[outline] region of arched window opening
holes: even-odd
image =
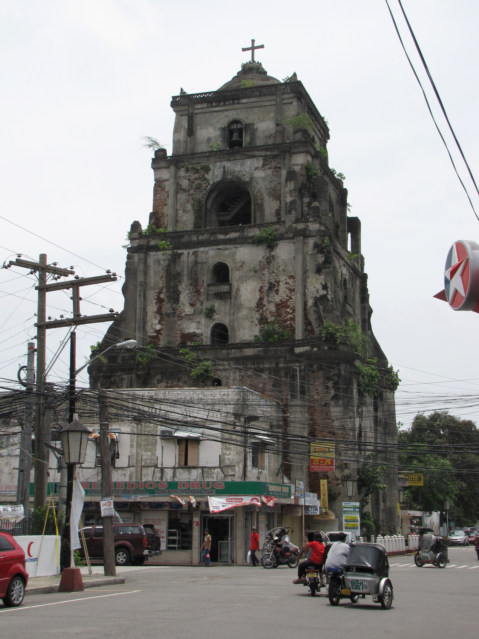
[[[217,378],[213,378],[211,385],[216,387],[220,387],[222,386],[222,382],[221,379]]]
[[[229,341],[229,337],[228,328],[224,324],[218,323],[212,326],[211,333],[211,345],[218,345],[227,344]]]
[[[228,126],[228,145],[230,149],[235,148],[243,148],[243,124],[239,121],[232,121]]]
[[[222,262],[218,262],[220,263],[215,264],[213,268],[213,283],[220,284],[229,283],[230,280],[229,275],[229,269],[228,265]]]
[[[248,190],[243,184],[229,180],[225,180],[218,185],[208,194],[206,202],[206,221],[207,227],[221,227],[243,225],[249,225],[252,221],[252,203],[250,194]]]

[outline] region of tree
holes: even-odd
[[[479,430],[471,420],[461,420],[445,412],[436,412],[429,415],[417,415],[410,430],[399,432],[399,457],[400,469],[412,472],[422,472],[424,476],[424,487],[409,487],[405,492],[405,501],[410,507],[428,511],[443,510],[447,499],[451,505],[450,516],[462,525],[475,522],[479,517],[479,486],[477,480],[479,469]]]

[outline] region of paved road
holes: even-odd
[[[0,608],[0,625],[2,637],[49,639],[60,637],[83,637],[103,639],[131,637],[174,639],[235,639],[254,638],[295,639],[299,636],[320,636],[330,639],[369,639],[383,636],[389,639],[419,639],[468,638],[477,636],[479,621],[479,564],[473,548],[452,548],[450,552],[450,564],[443,570],[432,567],[415,568],[412,556],[391,558],[391,579],[393,583],[395,599],[391,610],[384,611],[368,597],[354,605],[344,601],[337,607],[330,606],[326,594],[311,598],[306,588],[291,584],[296,572],[285,567],[274,570],[248,567],[141,567],[125,572],[125,583],[91,589],[78,593],[28,594],[22,607],[15,609]]]

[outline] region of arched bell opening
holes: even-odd
[[[231,180],[226,180],[221,182],[213,188],[207,196],[206,201],[206,228],[243,225],[248,225],[252,223],[252,199],[249,191],[246,186],[239,182]]]

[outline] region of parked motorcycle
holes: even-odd
[[[287,565],[291,568],[297,567],[299,560],[299,548],[290,541],[289,537],[284,528],[279,531],[283,533],[282,535],[274,534],[265,546],[261,561],[263,567],[267,569],[271,568],[275,568],[281,565]]]

